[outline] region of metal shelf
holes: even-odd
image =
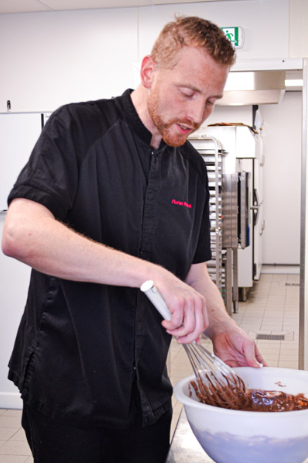
[[[237,284],[237,279],[232,276],[234,255],[231,243],[227,243],[225,237],[230,231],[230,221],[224,218],[224,205],[228,200],[224,192],[225,177],[223,173],[223,158],[227,153],[222,147],[221,143],[212,136],[202,136],[197,138],[191,137],[188,139],[201,155],[207,167],[210,199],[209,197],[210,221],[211,230],[210,233],[212,257],[211,261],[207,262],[208,271],[213,281],[215,282],[223,297],[228,314],[232,313],[235,305],[234,296],[238,295],[238,291],[234,291],[234,288]]]

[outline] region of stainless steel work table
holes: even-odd
[[[166,462],[171,463],[213,463],[214,461],[206,454],[193,433],[187,420],[184,407],[183,407],[173,436],[170,448]]]

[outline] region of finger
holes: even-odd
[[[182,335],[178,335],[178,342],[181,343],[190,343],[199,339],[200,339],[200,334],[204,332],[204,331],[207,326],[207,317],[205,322],[203,307],[204,302],[199,300],[197,303],[195,300],[194,313],[194,325],[191,331],[187,331]]]
[[[268,364],[259,351],[257,347],[256,348],[256,358],[259,364],[265,366],[263,367],[268,367]]]
[[[168,331],[173,331],[178,328],[182,326],[184,317],[184,311],[185,299],[178,295],[174,297],[173,297],[172,301],[169,304],[169,309],[171,313],[171,321],[163,320],[162,324],[164,328]]]
[[[172,329],[167,330],[168,332],[169,333],[178,338],[186,335],[190,333],[194,330],[195,326],[195,318],[194,301],[190,298],[185,301],[183,309],[183,315],[182,324]]]
[[[253,341],[248,343],[245,347],[244,352],[245,358],[248,366],[253,367],[260,367],[260,362],[262,363],[263,362],[258,360],[261,359],[263,360],[263,359],[260,353],[259,355],[259,359],[257,356],[258,350],[254,342]]]
[[[190,334],[196,339],[204,332],[208,325],[208,317],[206,307],[206,303],[204,298],[198,298],[195,303],[194,313],[195,317],[195,326],[193,332]]]

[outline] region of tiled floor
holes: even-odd
[[[270,366],[294,368],[298,368],[298,335],[299,313],[299,275],[295,273],[283,273],[277,274],[264,273],[251,291],[247,301],[239,304],[239,312],[232,316],[242,328],[255,338],[257,334],[266,335],[285,335],[284,340],[256,340],[257,345]],[[0,462],[33,462],[30,450],[27,444],[23,430],[20,425],[21,411],[0,409]],[[171,366],[171,379],[173,384],[182,378],[193,373],[183,348],[173,341],[170,354]],[[172,425],[173,434],[182,406],[177,400],[173,397],[174,415]],[[294,272],[291,270],[280,270],[280,272]],[[276,268],[274,272],[279,272]]]
[[[0,411],[0,463],[12,463],[33,462],[31,452],[28,446],[23,429],[22,429],[20,424],[21,420],[21,411],[17,410],[1,410]]]

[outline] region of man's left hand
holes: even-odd
[[[242,330],[237,327],[217,334],[212,338],[214,353],[227,364],[231,367],[254,367],[269,366],[266,362],[259,351],[257,346],[253,340]]]

